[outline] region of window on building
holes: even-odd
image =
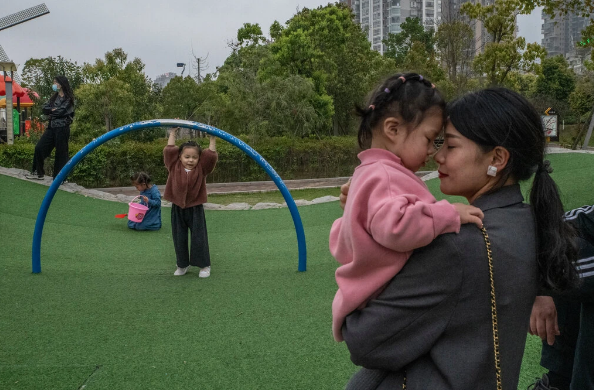
[[[390,22],[394,24],[396,23],[400,23],[400,16],[392,16],[390,20]]]
[[[391,6],[396,7],[400,7],[400,0],[391,0]]]

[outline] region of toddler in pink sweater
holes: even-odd
[[[462,223],[474,223],[481,227],[483,215],[479,208],[463,204],[451,204],[446,201],[437,202],[424,183],[414,173],[422,167],[435,152],[434,140],[442,130],[444,122],[445,102],[433,85],[418,74],[396,74],[388,79],[373,93],[368,108],[359,110],[361,121],[358,136],[359,146],[365,150],[358,155],[361,163],[354,171],[343,216],[335,221],[330,232],[330,251],[341,265],[336,272],[338,289],[332,305],[333,323],[333,334],[336,341],[343,341],[341,328],[346,316],[380,293],[385,284],[401,270],[413,250],[427,245],[440,234],[458,232]]]

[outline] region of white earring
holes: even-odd
[[[495,177],[497,173],[497,167],[491,165],[488,167],[487,174],[489,176]]]

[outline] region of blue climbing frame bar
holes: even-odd
[[[83,158],[105,142],[129,132],[154,127],[182,127],[205,132],[220,138],[239,148],[263,168],[280,190],[286,202],[292,216],[297,236],[299,257],[298,264],[298,271],[302,272],[306,271],[306,244],[304,230],[298,209],[288,189],[278,174],[263,157],[243,141],[217,128],[196,122],[181,120],[160,119],[156,120],[145,121],[127,125],[113,130],[92,141],[71,158],[62,169],[49,188],[42,202],[36,221],[32,245],[32,273],[41,273],[41,263],[40,254],[42,233],[47,213],[54,196],[60,185],[74,168]]]

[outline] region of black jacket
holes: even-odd
[[[60,127],[64,127],[68,126],[72,123],[74,115],[74,104],[69,100],[65,97],[58,95],[55,100],[53,106],[49,100],[42,108],[44,114],[49,115],[50,120],[49,127],[55,128]]]
[[[578,271],[581,278],[590,278],[594,277],[594,204],[569,211],[565,215],[566,221],[574,226],[578,234],[578,238],[577,242],[579,251],[577,263]]]

